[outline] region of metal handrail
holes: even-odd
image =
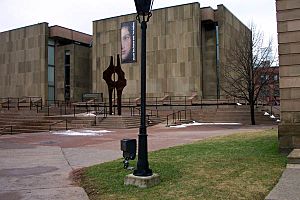
[[[6,129],[9,128],[10,128],[10,132],[12,135],[13,129],[13,127],[16,125],[4,125],[4,127],[2,127],[1,131],[0,129],[0,133],[3,132],[1,133],[5,132]],[[1,134],[1,135],[2,135],[3,134]]]
[[[184,120],[186,120],[187,118],[187,113],[185,112],[189,111],[190,117],[191,120],[191,109],[184,109],[186,110],[182,110],[176,111],[168,115],[167,116],[167,125],[165,126],[169,126],[169,116],[172,116],[172,119],[173,123],[176,123],[176,120],[181,121],[183,120],[182,117],[182,112],[184,112]]]
[[[53,130],[51,129],[52,127],[53,126],[58,124],[64,122],[66,123],[65,130],[68,130],[68,119],[63,119],[65,120],[61,120],[53,123],[49,125],[49,131]]]

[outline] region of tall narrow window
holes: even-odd
[[[48,42],[48,99],[49,103],[53,103],[53,102],[55,99],[55,44],[54,40],[49,39]]]
[[[70,100],[70,95],[71,97],[70,92],[70,52],[71,51],[67,50],[65,52],[65,68],[64,72],[65,88],[64,86],[65,90],[65,100],[68,101]]]

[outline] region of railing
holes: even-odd
[[[190,109],[188,110],[182,110],[176,111],[171,114],[167,115],[167,125],[165,126],[169,126],[169,118],[170,120],[172,119],[173,124],[176,124],[177,121],[182,122],[180,121],[187,120],[187,112],[189,112],[189,118],[191,121],[191,111]],[[184,115],[184,119],[183,117]]]
[[[13,134],[13,129],[14,125],[3,125],[5,126],[1,128],[0,131],[0,135],[2,135],[5,131],[6,133],[6,131],[9,127],[10,134]]]
[[[158,110],[146,109],[146,113],[147,113],[146,115],[150,116],[154,116],[159,117],[158,112]],[[139,115],[141,114],[141,112],[139,107],[130,107],[131,112],[131,116],[134,116],[135,114],[135,110],[139,111],[138,112],[138,116]]]
[[[51,131],[53,126],[54,126],[61,123],[65,122],[65,130],[68,130],[68,119],[63,119],[65,120],[61,120],[53,123],[49,125],[49,131]]]
[[[4,107],[8,109],[9,110],[12,108],[17,108],[19,111],[20,107],[28,107],[31,109],[33,108],[31,107],[38,107],[42,108],[42,98],[40,97],[25,97],[27,96],[19,98],[11,97],[0,98],[1,102],[1,107],[4,108]],[[29,104],[30,105],[27,105],[25,104]]]

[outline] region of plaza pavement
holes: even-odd
[[[104,133],[100,136],[75,136],[55,135],[51,133],[36,133],[0,136],[0,200],[61,200],[87,200],[88,196],[82,188],[73,184],[70,175],[73,170],[117,159],[122,157],[122,153],[120,149],[120,140],[124,138],[137,138],[138,129],[130,129],[122,130],[109,130],[113,132]],[[274,128],[276,126],[243,126],[239,125],[207,126],[192,126],[184,128],[168,128],[163,125],[159,125],[148,128],[148,145],[149,151],[185,144],[211,137],[230,134],[240,132],[250,132]],[[124,167],[120,161],[120,168]]]

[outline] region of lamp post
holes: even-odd
[[[141,25],[142,36],[141,39],[141,120],[138,138],[138,156],[137,169],[133,171],[133,175],[138,176],[152,176],[152,171],[149,167],[148,159],[147,138],[146,115],[146,35],[147,23],[152,15],[151,11],[153,2],[153,0],[135,0],[135,4],[137,12],[137,19]]]

